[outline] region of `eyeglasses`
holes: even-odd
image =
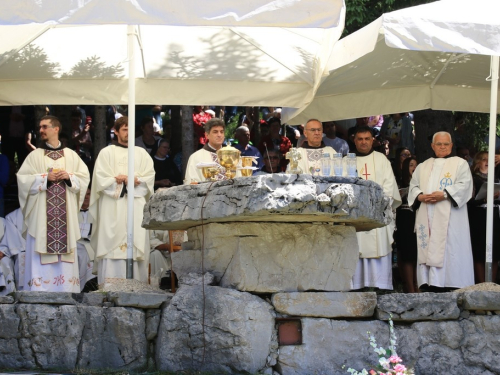
[[[315,129],[306,129],[307,131],[312,132],[322,132],[322,129],[318,128],[313,128]]]
[[[409,153],[403,153],[401,154],[400,155],[400,156],[405,157],[409,157],[412,155]]]
[[[54,126],[50,125],[40,125],[42,126],[38,126],[39,131],[41,129],[45,130],[49,128],[54,128]]]
[[[434,144],[438,147],[444,146],[447,147],[451,145],[451,143],[443,143],[439,142]]]

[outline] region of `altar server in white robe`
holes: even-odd
[[[100,286],[110,279],[126,279],[127,239],[127,202],[128,160],[128,118],[124,116],[115,121],[114,130],[117,141],[100,152],[94,167],[89,211],[94,223],[91,236],[91,244],[95,254],[95,260],[97,267],[98,282]],[[134,207],[133,275],[136,280],[147,282],[148,276],[149,250],[149,239],[146,229],[141,227],[144,206],[146,202],[153,193],[155,173],[152,158],[143,148],[134,146],[135,164],[135,173],[134,184],[135,188]]]
[[[184,179],[184,184],[198,183],[206,180],[202,173],[202,170],[196,166],[200,163],[219,163],[219,161],[216,153],[223,145],[225,137],[225,122],[217,118],[212,118],[205,123],[205,134],[207,138],[207,142],[203,148],[193,153],[189,158]],[[216,180],[226,180],[225,172],[225,168],[221,167],[220,166],[219,173],[215,176]],[[240,177],[241,175],[240,171],[238,170],[235,177]]]
[[[16,288],[18,291],[23,290],[25,277],[25,261],[26,241],[22,234],[24,220],[21,209],[19,208],[5,216],[6,224],[6,234],[2,240],[3,244],[14,257],[14,271],[16,283]]]
[[[15,291],[14,268],[14,262],[8,248],[4,244],[5,235],[6,231],[6,220],[0,216],[0,296],[3,296]]]
[[[387,226],[363,232],[357,232],[357,236],[359,248],[359,258],[352,282],[352,289],[359,289],[365,287],[374,287],[389,290],[393,290],[392,275],[392,252],[393,234],[395,227],[394,220]],[[392,210],[396,209],[401,203],[401,199],[396,181],[389,161],[385,155],[373,150],[373,134],[371,128],[367,126],[361,126],[356,128],[354,139],[356,150],[357,173],[360,178],[376,182],[382,187],[384,194],[391,198]],[[347,169],[344,164],[344,173]]]
[[[78,222],[78,213],[83,201],[89,181],[89,173],[87,167],[75,152],[62,146],[59,137],[62,126],[55,116],[43,116],[39,127],[42,146],[31,152],[25,160],[17,175],[20,205],[24,220],[23,232],[26,236],[26,256],[24,290],[43,291],[80,292],[76,241],[81,237]]]
[[[321,161],[325,153],[328,154],[329,159],[333,159],[333,154],[337,152],[331,146],[326,146],[323,141],[323,125],[319,120],[311,119],[307,121],[304,130],[304,134],[306,139],[298,149],[301,156],[298,162],[298,166],[303,174],[319,175],[323,175]],[[328,175],[333,176],[334,171],[332,166]]]
[[[457,157],[450,157],[453,146],[450,133],[444,132],[438,132],[433,137],[431,146],[436,156],[418,165],[413,174],[409,188],[408,203],[417,209],[415,226],[418,250],[417,281],[419,286],[425,284],[436,287],[463,288],[474,284],[473,262],[467,211],[467,201],[471,198],[473,190],[472,178],[468,164],[464,159]]]

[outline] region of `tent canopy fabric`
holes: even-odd
[[[0,40],[0,105],[61,104],[128,104],[128,75],[127,22],[136,25],[135,62],[136,104],[219,105],[271,106],[276,105],[301,106],[306,99],[310,101],[326,70],[326,65],[333,45],[339,38],[343,29],[345,8],[343,0],[280,0],[275,1],[251,0],[241,5],[222,1],[213,7],[194,0],[183,2],[180,11],[178,4],[168,7],[169,2],[156,0],[119,1],[123,8],[109,0],[57,1],[15,1],[7,0],[0,5],[0,34],[10,36]],[[212,26],[178,26],[188,14],[187,25],[208,24]],[[162,22],[171,24],[157,25],[160,16],[165,18]],[[39,2],[44,8],[45,12],[37,12]],[[210,8],[209,15],[201,14],[206,8]],[[324,13],[331,14],[326,23]],[[207,23],[207,17],[215,20]],[[248,19],[242,16],[251,13]]]
[[[500,20],[490,15],[496,0],[444,0],[436,2],[385,14],[374,22],[341,40],[335,45],[328,64],[329,74],[320,85],[314,98],[308,106],[297,109],[288,108],[283,111],[282,117],[291,123],[303,123],[310,118],[317,118],[323,121],[370,116],[382,113],[386,114],[425,109],[456,110],[489,113],[490,83],[487,79],[490,74],[490,55],[500,55]]]
[[[46,23],[79,25],[90,24],[155,25],[186,26],[244,26],[304,28],[330,28],[339,26],[339,15],[343,6],[343,1],[321,0],[248,0],[244,1],[222,0],[205,2],[196,0],[72,0],[2,0],[0,16],[0,25],[14,25],[35,23],[40,24]]]

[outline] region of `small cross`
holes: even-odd
[[[365,176],[366,180],[368,180],[368,176],[372,174],[369,174],[367,171],[367,165],[365,162],[365,173],[361,174]]]

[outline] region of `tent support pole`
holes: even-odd
[[[487,212],[486,235],[486,260],[485,269],[486,273],[485,278],[485,282],[492,282],[492,260],[493,224],[493,211],[494,179],[494,169],[495,165],[494,161],[495,151],[497,108],[499,61],[499,56],[491,56],[491,82],[490,105],[489,139],[488,156],[488,169],[487,192]]]
[[[128,171],[127,198],[127,248],[126,271],[126,279],[134,279],[133,270],[133,255],[134,233],[134,202],[135,188],[134,183],[135,177],[134,164],[135,128],[135,59],[134,46],[136,35],[135,26],[129,25],[127,29],[128,60],[129,68],[128,91],[128,99],[129,103],[128,108]]]

